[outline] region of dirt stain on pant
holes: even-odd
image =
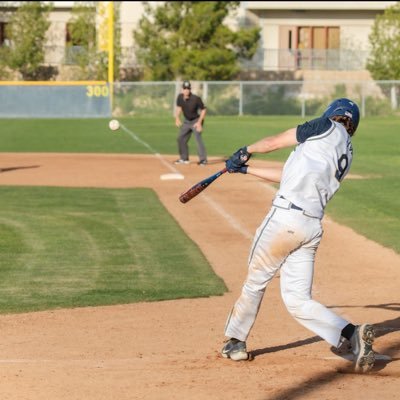
[[[267,251],[273,260],[282,260],[286,258],[289,254],[298,248],[301,244],[302,240],[299,235],[292,231],[285,231],[287,232],[282,232],[276,236],[274,240],[269,247]]]

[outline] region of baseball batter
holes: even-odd
[[[354,357],[355,371],[360,372],[367,372],[373,367],[375,359],[372,345],[374,338],[374,330],[371,324],[354,325],[316,301],[311,297],[315,255],[323,234],[321,223],[326,205],[339,188],[341,182],[348,172],[352,162],[353,152],[351,139],[357,129],[360,117],[358,106],[349,99],[341,98],[332,102],[321,117],[271,137],[267,137],[249,146],[240,149],[225,163],[229,173],[251,174],[275,182],[280,182],[280,187],[273,201],[271,210],[257,230],[251,249],[248,262],[248,274],[240,296],[229,315],[225,327],[225,335],[228,339],[222,350],[222,356],[236,361],[250,359],[246,346],[246,340],[254,323],[267,286],[280,269],[281,296],[290,314],[301,324],[325,340],[333,346],[338,347],[347,339],[350,343]],[[246,164],[253,153],[265,153],[291,146],[296,146],[290,155],[282,170],[256,168]]]

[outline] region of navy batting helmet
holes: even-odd
[[[327,117],[329,118],[335,116],[345,116],[349,117],[352,121],[354,129],[354,133],[358,127],[360,116],[359,109],[356,103],[346,98],[341,98],[335,100],[328,106],[323,115],[323,117]]]

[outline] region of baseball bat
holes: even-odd
[[[186,191],[180,195],[179,199],[182,203],[186,203],[192,199],[204,190],[213,182],[219,177],[226,172],[227,172],[227,168],[224,168],[207,178],[199,182]]]

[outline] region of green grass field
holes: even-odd
[[[62,307],[124,303],[222,294],[226,289],[223,283],[213,272],[197,246],[187,238],[150,190],[123,190],[17,187],[0,187],[1,195],[0,223],[1,227],[0,242],[2,257],[0,264],[0,312],[15,312]],[[399,118],[367,118],[362,120],[354,140],[355,155],[351,173],[364,176],[362,180],[345,180],[341,189],[329,205],[327,211],[332,218],[351,227],[364,236],[400,252],[400,212],[398,199],[400,186],[400,136],[398,132]],[[125,131],[110,132],[106,119],[40,120],[12,120],[3,120],[0,132],[0,152],[76,152],[111,153],[149,153],[148,149],[134,140]],[[204,136],[209,156],[227,157],[239,147],[303,122],[299,117],[209,117],[206,121]],[[177,154],[176,129],[172,118],[137,117],[120,120],[124,125],[161,154]],[[282,150],[259,158],[284,161],[291,150]],[[196,160],[195,141],[193,137],[190,142],[191,153]],[[148,213],[140,204],[152,205]],[[26,197],[30,200],[28,209],[25,201]],[[184,267],[194,265],[190,270]]]
[[[0,312],[16,312],[47,309],[61,307],[90,306],[216,295],[224,293],[226,288],[222,280],[216,277],[209,264],[197,246],[191,241],[161,204],[153,191],[149,189],[107,189],[0,186]]]

